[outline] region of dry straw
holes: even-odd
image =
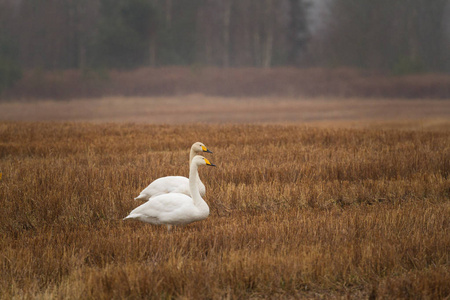
[[[0,163],[5,175],[0,183],[1,217],[0,222],[0,298],[48,299],[233,298],[407,298],[443,299],[450,296],[449,248],[450,182],[450,131],[445,127],[427,130],[310,128],[303,126],[199,125],[179,126],[116,124],[97,125],[78,123],[0,123]],[[132,199],[153,179],[168,175],[188,175],[187,157],[189,148],[198,139],[212,149],[216,169],[201,170],[200,175],[207,188],[205,199],[210,205],[211,215],[204,221],[181,227],[170,233],[163,227],[121,220],[137,203]]]

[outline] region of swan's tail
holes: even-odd
[[[132,219],[136,218],[136,215],[131,215],[131,214],[122,219],[124,220],[128,219]]]
[[[148,195],[144,194],[141,194],[137,197],[133,199],[136,200],[145,200],[145,201],[149,200],[150,197]]]

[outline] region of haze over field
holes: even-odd
[[[173,87],[181,75],[189,87],[182,86],[181,92],[221,96],[228,93],[228,88],[208,90],[210,81],[228,82],[230,76],[252,86],[251,93],[257,97],[258,89],[280,97],[279,88],[272,90],[272,85],[260,80],[259,74],[236,74],[224,72],[225,76],[207,75],[205,80],[196,81],[192,75],[181,69],[167,73],[164,68],[183,67],[197,75],[206,68],[218,68],[222,70],[256,68],[261,74],[273,68],[319,68],[330,71],[321,77],[322,88],[327,95],[335,91],[333,69],[355,69],[362,72],[357,74],[356,91],[351,96],[361,96],[361,89],[366,92],[364,96],[375,97],[379,96],[429,98],[449,98],[448,85],[448,78],[443,81],[439,76],[425,80],[426,84],[418,89],[408,85],[412,92],[405,92],[405,83],[392,76],[431,73],[449,73],[450,66],[450,0],[421,1],[317,0],[312,2],[304,0],[226,1],[118,0],[64,1],[44,0],[37,7],[33,1],[2,0],[0,4],[0,99],[16,100],[75,98],[102,96],[168,96],[179,92],[179,86]],[[113,87],[130,78],[138,81],[149,80],[150,89],[122,89]],[[298,87],[289,84],[281,91],[289,96],[297,95]],[[159,74],[153,77],[147,72],[142,72],[143,78],[136,77],[132,71],[148,68]],[[400,92],[383,94],[391,80]],[[348,91],[338,89],[332,96],[349,96]],[[167,78],[162,85],[154,89],[159,77]],[[295,73],[288,81],[292,84],[292,78],[310,76]],[[267,72],[275,83],[279,74]],[[116,76],[118,72],[129,72],[133,75]],[[232,96],[243,96],[237,94],[235,89],[231,89]],[[312,93],[321,94],[314,85]],[[342,73],[342,79],[353,80]],[[373,74],[385,79],[373,78]]]
[[[429,124],[450,121],[450,101],[440,100],[369,99],[343,98],[306,98],[302,99],[294,98],[235,98],[196,96],[192,96],[142,98],[134,97],[113,97],[98,99],[88,99],[72,101],[44,101],[25,103],[0,103],[0,121],[67,121],[112,122],[130,122],[154,124],[218,123],[323,123],[338,122],[342,124],[349,123],[365,123],[385,121],[420,121],[424,124]]]

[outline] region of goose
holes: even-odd
[[[212,166],[216,166],[203,156],[197,155],[192,160],[190,166],[189,179],[190,197],[182,193],[173,193],[163,194],[155,197],[134,209],[122,220],[131,219],[136,219],[140,221],[158,225],[165,224],[170,232],[172,225],[180,225],[187,224],[205,219],[209,216],[209,207],[205,201],[201,197],[198,183],[199,179],[198,172],[198,167],[203,165]]]
[[[154,197],[164,194],[171,193],[181,193],[190,196],[189,183],[189,179],[183,176],[165,176],[167,177],[162,177],[155,180],[142,191],[138,197],[134,198],[136,200],[142,200],[147,201]],[[202,142],[197,142],[192,145],[190,152],[190,157],[189,162],[190,164],[194,156],[200,153],[204,152],[208,153],[212,153]],[[205,187],[198,176],[198,183],[201,196],[205,195]]]

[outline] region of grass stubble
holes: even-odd
[[[347,128],[323,128],[300,125],[159,125],[60,123],[25,123],[1,122],[0,127],[0,165],[3,175],[0,185],[1,216],[0,223],[0,298],[46,299],[233,298],[368,298],[373,299],[402,298],[444,299],[450,297],[450,131],[448,126],[430,129]],[[202,141],[215,153],[209,158],[219,167],[199,170],[207,189],[205,200],[210,204],[211,216],[204,221],[177,228],[169,234],[166,227],[122,220],[138,203],[132,199],[151,181],[162,176],[188,173],[188,149],[194,141]]]

